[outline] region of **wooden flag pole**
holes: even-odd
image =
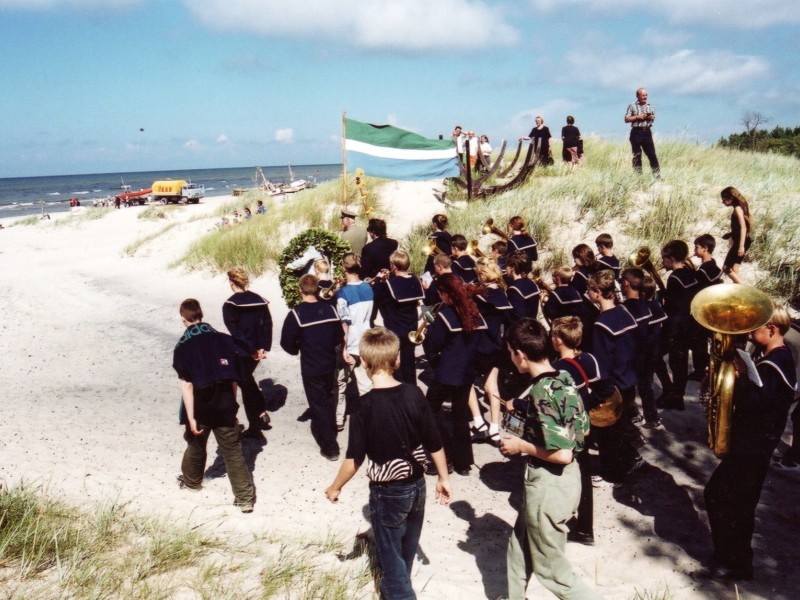
[[[342,110],[342,154],[343,174],[342,178],[343,184],[343,189],[342,206],[346,209],[348,204],[347,199],[347,172],[346,149],[345,145],[346,143],[346,111]]]

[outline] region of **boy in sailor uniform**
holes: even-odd
[[[759,500],[771,457],[783,433],[790,406],[794,400],[797,387],[795,367],[791,352],[784,344],[784,336],[789,331],[791,320],[785,308],[777,306],[770,322],[750,334],[762,355],[754,361],[762,386],[749,379],[745,365],[737,365],[733,412],[729,452],[721,461],[709,480],[704,493],[714,549],[708,573],[713,578],[727,580],[743,579],[748,580],[753,578],[753,552],[751,544],[755,523],[755,511]]]
[[[695,274],[698,285],[697,290],[698,292],[708,287],[722,283],[722,271],[715,262],[713,255],[716,244],[714,237],[709,234],[703,234],[694,240],[694,253],[702,262]],[[706,373],[709,363],[709,353],[708,348],[710,333],[695,322],[696,328],[694,342],[692,349],[692,360],[694,371],[688,376],[688,380],[702,381]]]
[[[688,379],[688,354],[696,327],[690,313],[691,302],[699,288],[695,274],[686,264],[689,252],[688,245],[683,240],[674,240],[667,243],[661,250],[662,262],[665,269],[672,271],[667,280],[664,298],[664,308],[668,318],[666,334],[667,346],[669,350],[669,364],[673,379],[672,397],[664,399],[659,408],[685,410],[684,396]]]
[[[598,443],[601,455],[607,458],[602,461],[603,479],[617,483],[644,463],[636,449],[645,442],[631,421],[631,409],[635,402],[637,375],[634,364],[637,349],[636,342],[637,321],[624,306],[615,304],[615,281],[613,271],[606,269],[591,276],[587,292],[589,298],[600,306],[600,313],[595,323],[592,341],[592,353],[600,362],[602,371],[608,374],[623,398],[623,415],[615,425],[598,430]]]
[[[299,286],[302,302],[288,313],[283,324],[280,341],[282,349],[292,355],[300,355],[301,373],[304,389],[311,413],[311,432],[320,447],[322,455],[330,460],[339,460],[339,450],[335,420],[336,402],[337,347],[344,343],[342,323],[334,307],[318,300],[319,281],[314,275],[306,274],[299,279]]]
[[[531,269],[531,263],[526,253],[522,249],[508,254],[506,265],[507,275],[510,279],[507,292],[508,299],[512,307],[512,317],[514,321],[524,318],[531,318],[536,319],[538,315],[541,291],[538,285],[528,277]]]
[[[424,295],[421,282],[417,277],[408,273],[410,258],[404,250],[397,250],[390,255],[390,276],[375,285],[375,302],[380,312],[385,327],[397,335],[400,341],[400,356],[399,375],[402,382],[416,385],[415,346],[408,338],[409,333],[416,330],[418,323],[418,306]]]
[[[607,233],[602,233],[596,238],[595,242],[598,252],[597,262],[601,264],[602,268],[606,268],[611,269],[614,273],[616,281],[620,281],[621,269],[619,259],[613,253],[613,239],[611,235]]]
[[[466,239],[461,233],[453,236],[451,244],[453,261],[451,266],[452,272],[458,276],[466,283],[473,283],[477,278],[475,271],[476,264],[474,258],[466,252],[468,244]]]

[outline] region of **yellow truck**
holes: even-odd
[[[196,184],[182,180],[164,180],[162,181],[156,181],[152,184],[151,199],[152,202],[160,202],[164,204],[172,203],[185,202],[196,204],[204,197],[205,190],[203,184]]]

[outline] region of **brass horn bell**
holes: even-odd
[[[700,325],[713,332],[708,383],[709,400],[707,405],[708,435],[709,446],[720,459],[728,453],[729,448],[735,378],[733,359],[737,356],[734,340],[735,335],[751,332],[769,322],[774,312],[773,302],[765,293],[752,286],[740,284],[717,284],[700,291],[693,300],[690,308],[691,314]]]

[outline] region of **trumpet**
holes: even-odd
[[[434,320],[441,308],[442,302],[436,304],[428,311],[422,314],[418,328],[414,331],[408,332],[408,338],[411,343],[415,345],[422,344],[425,338],[427,329]]]
[[[341,289],[344,284],[345,280],[340,277],[336,277],[333,281],[332,285],[328,287],[320,289],[319,294],[320,298],[324,300],[329,300],[333,298],[337,292]]]
[[[365,278],[364,281],[370,285],[373,285],[384,280],[388,277],[390,273],[388,269],[385,268],[380,270],[376,276],[372,278]]]
[[[658,288],[663,292],[665,291],[665,285],[657,270],[650,259],[651,255],[651,249],[645,246],[641,246],[637,251],[637,252],[631,255],[628,260],[631,265],[641,268],[652,275]]]
[[[735,369],[733,361],[737,356],[733,336],[755,330],[769,322],[774,312],[774,306],[768,295],[752,286],[740,284],[721,284],[709,287],[697,293],[691,304],[690,313],[699,324],[713,333],[708,381],[706,415],[708,423],[708,444],[718,458],[724,457],[729,451],[734,399]]]
[[[485,223],[482,229],[482,232],[484,235],[493,234],[499,237],[508,243],[509,239],[509,236],[499,228],[495,226],[493,218],[489,218]]]

